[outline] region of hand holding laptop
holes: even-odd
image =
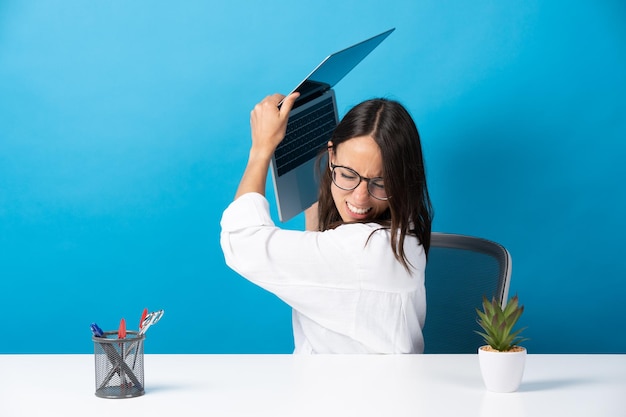
[[[286,97],[280,94],[275,94],[267,97],[255,106],[251,113],[250,120],[252,135],[252,143],[246,168],[236,193],[235,199],[244,194],[253,192],[265,195],[265,184],[272,156],[276,148],[284,137],[289,116],[293,104],[299,95],[298,93],[293,93]],[[284,99],[281,108],[277,106]]]
[[[267,157],[268,163],[273,153],[278,145],[283,139],[285,135],[288,118],[293,105],[300,94],[296,92],[286,96],[279,94],[270,95],[255,106],[251,113],[250,119],[252,140],[252,147],[250,157],[256,156]],[[280,109],[277,105],[282,102]]]

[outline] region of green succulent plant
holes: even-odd
[[[477,322],[484,331],[476,331],[492,349],[503,352],[511,350],[527,339],[520,336],[524,328],[513,331],[513,328],[522,314],[525,307],[519,305],[519,300],[517,294],[509,299],[504,310],[494,297],[490,302],[484,295],[482,303],[483,311],[476,309],[478,315]]]

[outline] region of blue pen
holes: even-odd
[[[90,327],[92,332],[95,337],[103,337],[104,335],[104,333],[100,327],[95,323],[91,323]]]

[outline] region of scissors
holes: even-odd
[[[164,314],[164,310],[159,310],[154,312],[148,313],[141,323],[140,328],[138,335],[140,336],[146,333],[149,328],[150,327],[158,322]]]

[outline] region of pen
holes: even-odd
[[[139,329],[141,330],[143,326],[145,319],[148,313],[148,309],[146,308],[145,307],[142,313],[139,325]]]
[[[126,338],[126,323],[124,318],[122,318],[118,329],[118,339],[122,339]],[[126,380],[125,375],[123,368],[120,368],[121,387],[126,388]],[[125,363],[124,343],[119,343],[120,351],[121,361]]]
[[[126,319],[122,318],[118,329],[118,339],[122,339],[126,338],[126,325],[125,320]]]
[[[100,327],[94,322],[95,323],[91,323],[90,327],[93,335],[96,337],[103,337],[104,335],[104,333]]]

